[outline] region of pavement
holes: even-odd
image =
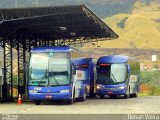
[[[93,99],[88,99],[84,102],[74,102],[73,105],[67,105],[67,103],[63,101],[48,102],[44,102],[40,105],[36,105],[32,102],[23,102],[23,104],[22,105],[18,105],[16,102],[8,103],[0,103],[0,114],[160,114],[160,96],[150,96],[146,97],[142,97],[132,98],[127,99],[121,98],[109,99],[111,98],[101,99],[97,98]]]

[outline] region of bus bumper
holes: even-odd
[[[72,98],[72,97],[71,93],[33,93],[31,94],[30,92],[29,96],[29,100],[68,100]]]
[[[116,90],[112,91],[106,90],[96,90],[96,94],[99,95],[125,95],[127,91],[128,90],[125,89],[121,90]]]

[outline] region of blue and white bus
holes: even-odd
[[[87,95],[89,95],[94,94],[94,90],[95,82],[93,71],[94,73],[94,67],[93,59],[88,57],[89,55],[82,52],[73,48],[66,46],[62,46],[64,47],[41,47],[32,49],[30,54],[31,54],[29,65],[28,70],[29,68],[28,79],[28,92],[29,100],[35,101],[36,106],[37,105],[41,105],[41,101],[48,100],[65,100],[69,103],[67,104],[72,104],[74,99],[79,99],[83,101],[85,100]]]
[[[140,63],[135,60],[134,59],[127,56],[113,55],[115,56],[103,56],[98,59],[97,64],[96,71],[97,69],[97,76],[96,83],[97,85],[96,90],[96,94],[100,96],[101,99],[103,99],[106,94],[112,98],[122,95],[124,95],[125,98],[128,98],[132,96],[137,97],[137,95],[140,89]]]

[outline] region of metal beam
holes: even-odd
[[[3,93],[3,99],[9,99],[13,98],[13,61],[12,63],[13,57],[13,50],[12,52],[13,44],[12,46],[13,42],[13,39],[11,38],[8,40],[4,39],[3,41],[4,55],[4,80],[3,87],[3,91],[6,91],[4,92]]]
[[[13,38],[11,37],[9,38],[10,44],[10,61],[11,59],[10,64],[11,62],[10,67],[10,81],[11,79],[10,83],[11,87],[10,85],[10,94],[12,99],[13,97]]]
[[[25,75],[25,71],[24,68],[25,70],[26,55],[26,51],[25,53],[26,48],[26,44],[24,40],[24,42],[20,42],[23,41],[23,36],[20,32],[20,34],[18,38],[17,48],[18,56],[18,94],[24,94],[25,92],[25,80],[26,82]]]

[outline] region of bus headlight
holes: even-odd
[[[104,86],[100,85],[97,84],[96,88],[99,89],[103,89],[103,87]]]
[[[127,87],[125,86],[121,86],[117,88],[120,90],[125,89]]]
[[[29,93],[33,94],[34,93],[38,93],[38,91],[34,90],[29,90]]]
[[[68,89],[59,91],[61,93],[69,93],[70,90]]]

